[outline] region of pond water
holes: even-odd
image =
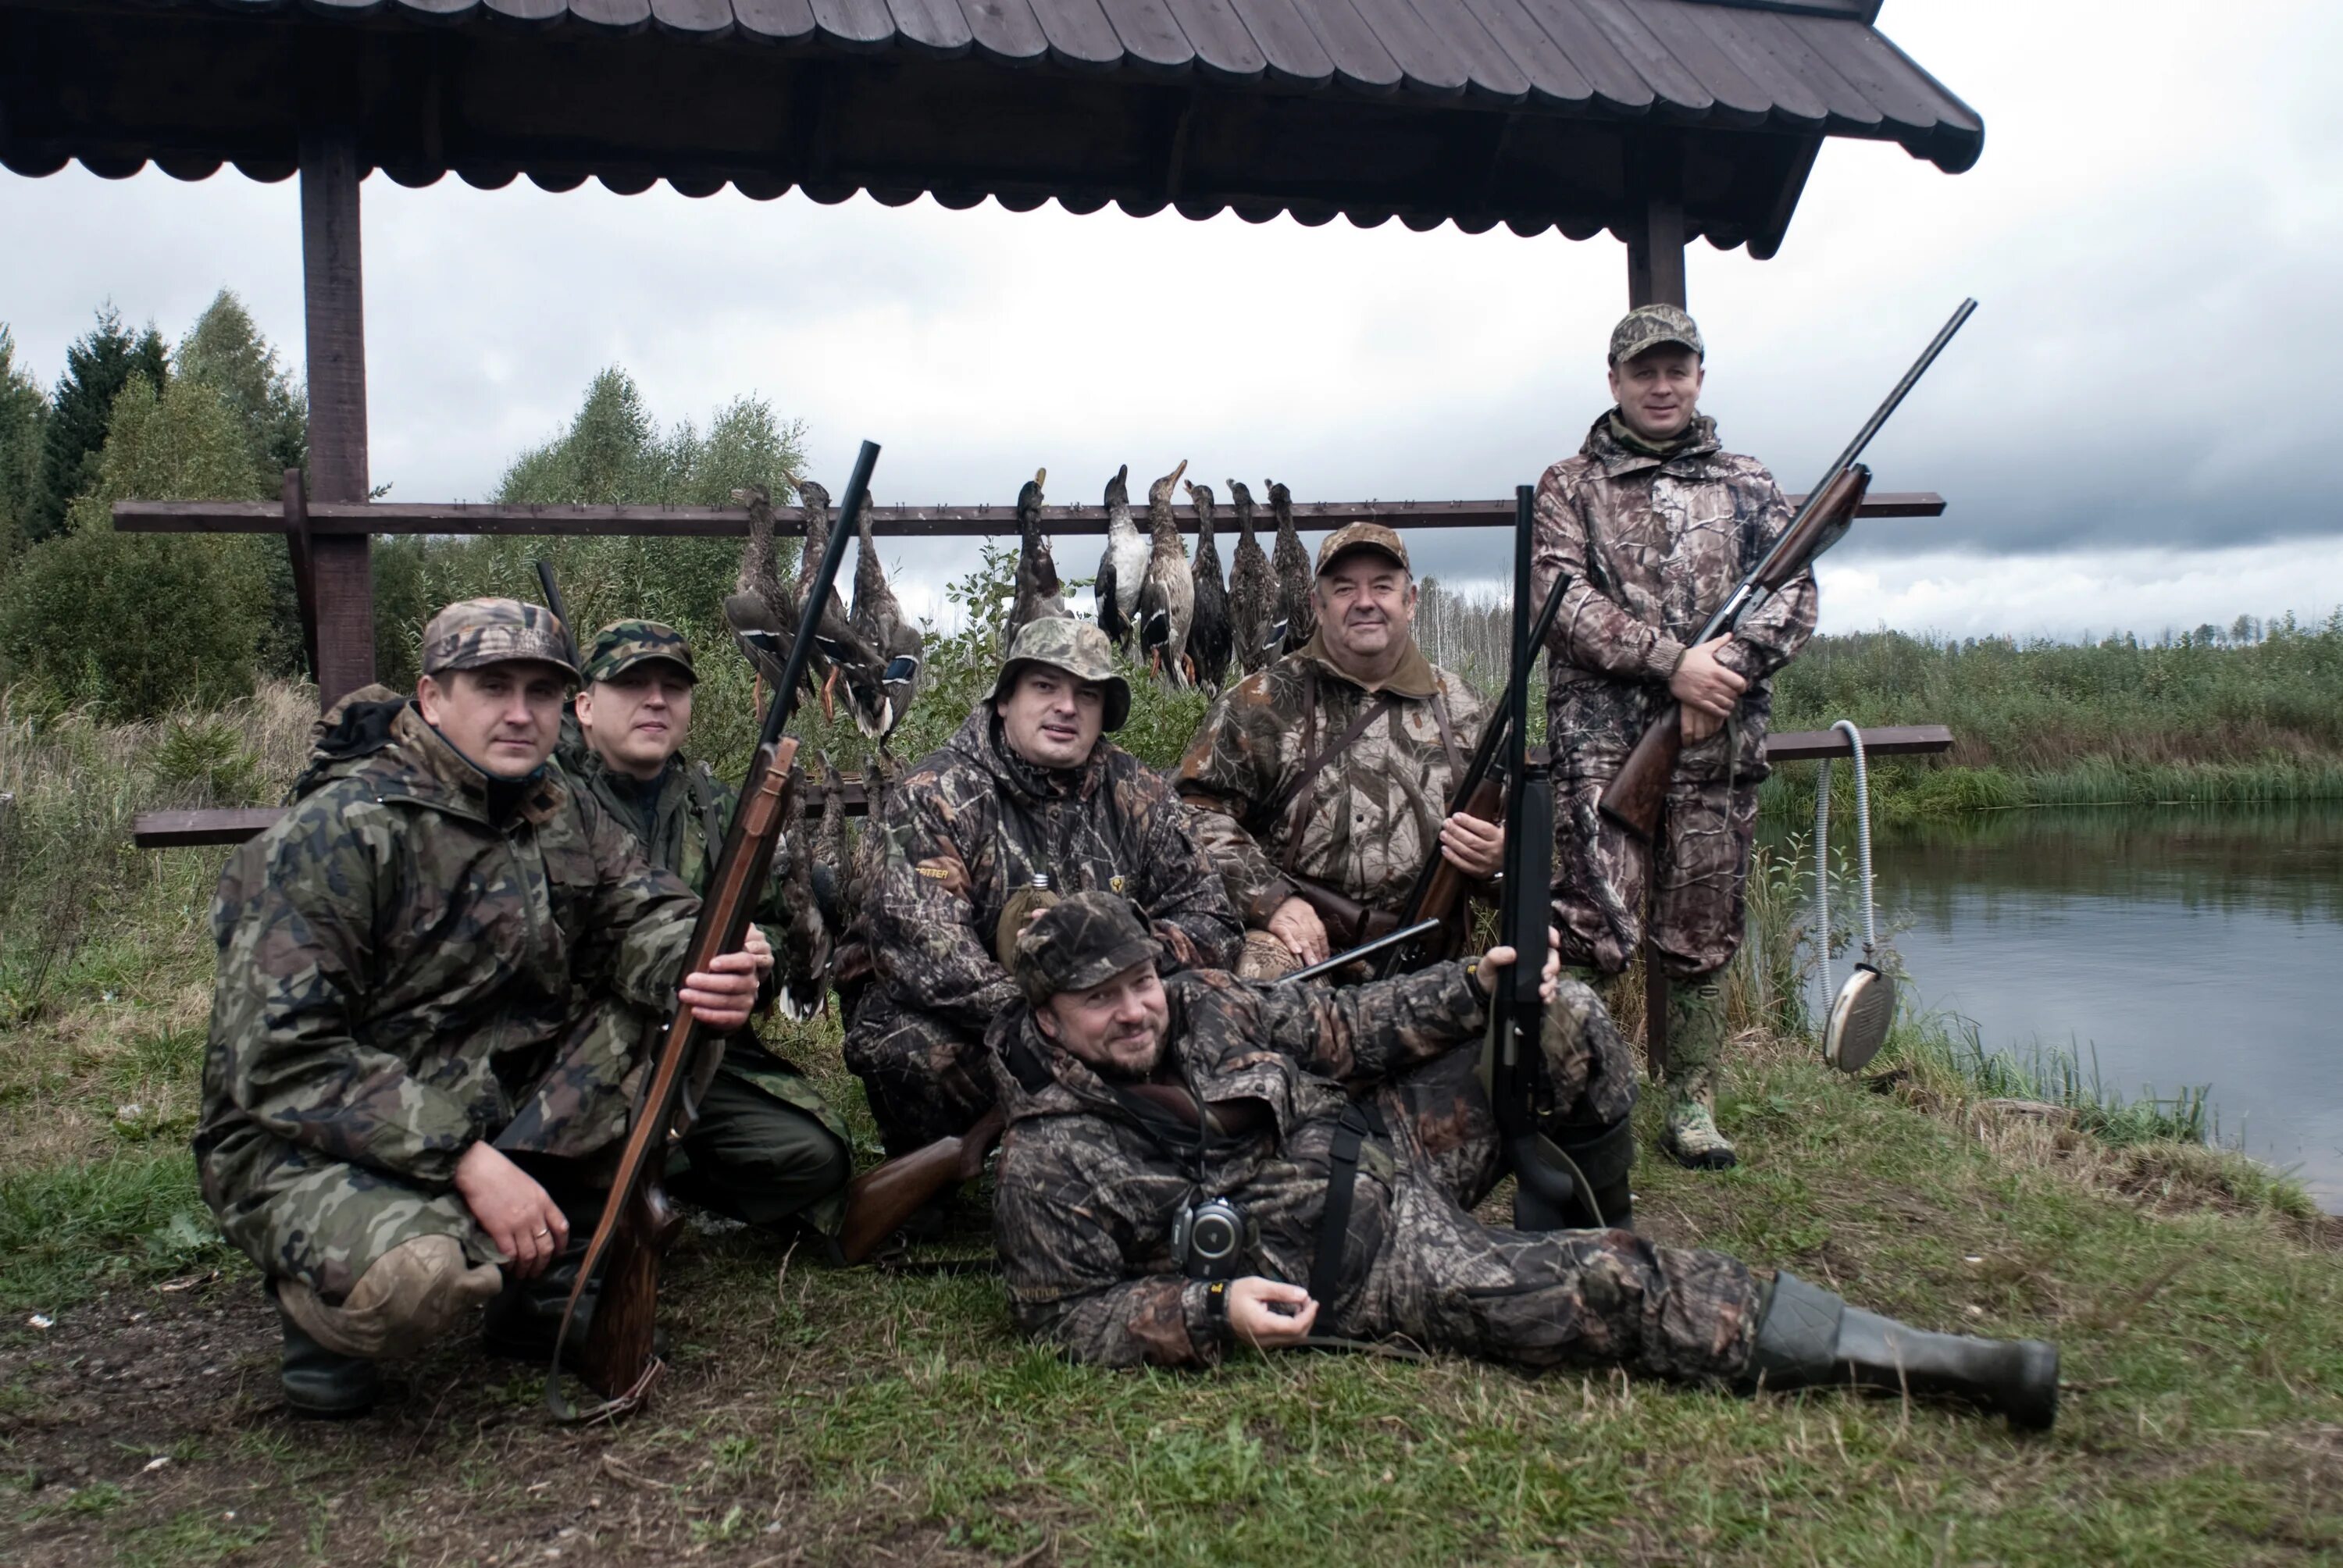
[[[2219,1140],[2299,1174],[2326,1210],[2343,1213],[2343,802],[2263,811],[2198,811],[2185,808],[2004,811],[1951,825],[1882,835],[1874,845],[1880,911],[1918,1005],[1971,1020],[1984,1047],[2026,1059],[2038,1048],[2074,1052],[2085,1076],[2127,1098],[2204,1087],[2217,1116]],[[1853,851],[1853,823],[1833,817],[1833,849]]]

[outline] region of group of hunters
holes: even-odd
[[[1724,449],[1700,403],[1705,349],[1681,309],[1644,306],[1609,339],[1610,407],[1535,490],[1537,592],[1569,576],[1552,633],[1547,719],[1556,805],[1550,951],[1493,950],[1367,983],[1274,983],[1342,950],[1316,893],[1389,910],[1436,855],[1486,895],[1500,879],[1505,828],[1448,809],[1490,708],[1412,637],[1418,592],[1403,538],[1371,522],[1331,534],[1317,554],[1311,641],[1222,692],[1169,778],[1115,745],[1131,699],[1102,630],[1067,618],[1031,621],[960,731],[887,790],[853,931],[869,972],[841,992],[845,1047],[891,1158],[1006,1118],[992,1172],[993,1233],[1015,1326],[1081,1362],[1212,1365],[1232,1348],[1380,1341],[1528,1365],[1601,1366],[1748,1391],[1843,1383],[1952,1396],[2039,1427],[2056,1410],[2053,1346],[1920,1332],[1780,1271],[1763,1280],[1728,1254],[1660,1246],[1634,1232],[1626,1194],[1636,1069],[1600,997],[1642,948],[1664,971],[1668,1021],[1664,1152],[1696,1170],[1735,1163],[1712,1097],[1726,1028],[1718,980],[1740,940],[1773,674],[1797,653],[1815,620],[1809,578],[1724,638],[1687,642],[1791,515],[1765,467]],[[413,696],[369,688],[329,713],[287,814],[228,861],[213,916],[220,954],[196,1150],[204,1191],[226,1235],[259,1264],[282,1318],[287,1402],[312,1414],[358,1412],[379,1397],[377,1367],[480,1323],[490,1351],[548,1357],[648,1059],[679,1005],[729,1040],[667,1167],[676,1194],[752,1227],[835,1236],[852,1166],[846,1130],[810,1081],[757,1041],[785,910],[763,908],[736,951],[679,973],[733,795],[685,753],[697,671],[683,638],[647,620],[608,626],[578,656],[550,611],[506,598],[450,604],[426,628]],[[1544,958],[1545,1131],[1601,1199],[1567,1230],[1505,1229],[1473,1214],[1505,1172],[1480,1045],[1499,974]],[[1595,803],[1638,736],[1673,700],[1686,739],[1661,830],[1647,843],[1608,823]]]

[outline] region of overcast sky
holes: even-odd
[[[2343,253],[2343,5],[2240,0],[2218,8],[2158,0],[1888,0],[1882,28],[1985,116],[1988,141],[1976,169],[1949,177],[1886,144],[1827,143],[1780,255],[1765,264],[1698,244],[1689,255],[1689,300],[1711,346],[1705,410],[1796,490],[1835,452],[1965,293],[1983,307],[1868,456],[1878,488],[1941,490],[1945,518],[1865,523],[1825,567],[1825,628],[2064,635],[2328,611],[2343,603],[2343,500],[2312,457],[2337,447],[2321,396],[2343,343],[2337,256]],[[1051,501],[1091,501],[1119,462],[1149,477],[1188,457],[1191,478],[1284,478],[1302,500],[1500,497],[1572,450],[1604,405],[1602,343],[1625,302],[1624,247],[1612,241],[1216,220],[875,205],[578,191],[401,189],[377,175],[364,187],[373,475],[403,499],[481,498],[517,450],[557,433],[598,368],[623,365],[662,419],[696,418],[746,391],[809,423],[814,474],[838,483],[861,437],[884,443],[882,501],[1011,502],[1021,479],[1046,464]],[[222,284],[237,289],[272,339],[297,357],[301,324],[296,191],[226,173],[191,186],[152,171],[113,184],[75,169],[38,181],[0,173],[0,310],[33,373],[48,381],[101,297],[176,337]],[[1419,569],[1457,582],[1508,570],[1502,534],[1420,535]],[[900,565],[908,599],[964,568],[974,550],[922,544]],[[1068,539],[1061,569],[1089,576],[1094,545]]]

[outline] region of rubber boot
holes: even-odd
[[[575,1239],[539,1275],[524,1281],[508,1272],[498,1295],[488,1306],[483,1325],[483,1346],[492,1354],[525,1361],[546,1362],[552,1358],[565,1310],[584,1259],[585,1242]],[[565,1364],[576,1356],[588,1335],[599,1291],[598,1279],[579,1299],[564,1352]]]
[[[329,1350],[307,1333],[279,1306],[282,1332],[281,1383],[287,1405],[300,1414],[324,1419],[349,1419],[367,1413],[380,1398],[381,1383],[376,1362]],[[269,1292],[273,1302],[277,1294],[272,1281]]]
[[[1779,1392],[1809,1387],[1851,1385],[1921,1398],[1957,1401],[2005,1415],[2015,1428],[2049,1431],[2056,1415],[2059,1357],[2056,1345],[2038,1340],[2003,1340],[1923,1332],[1893,1319],[1845,1305],[1842,1298],[1785,1271],[1778,1272],[1767,1294],[1747,1375],[1749,1384]]]

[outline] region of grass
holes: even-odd
[[[211,1238],[184,1147],[196,1103],[211,956],[202,918],[216,852],[118,853],[127,806],[280,789],[305,739],[301,694],[271,692],[217,721],[235,743],[186,741],[176,783],[156,771],[166,729],[0,723],[0,787],[17,789],[15,883],[0,956],[0,1559],[52,1562],[597,1561],[1307,1562],[2286,1563],[2332,1560],[2343,1538],[2343,1240],[2282,1177],[2204,1142],[2201,1104],[2118,1105],[2081,1070],[1989,1058],[1942,1027],[1901,1029],[1875,1090],[1825,1070],[1797,1025],[1796,885],[1769,860],[1752,892],[1757,928],[1730,994],[1745,1039],[1727,1070],[1721,1116],[1749,1158],[1735,1172],[1696,1176],[1647,1157],[1636,1171],[1640,1221],[1664,1243],[1723,1247],[1932,1326],[2050,1336],[2063,1345],[2067,1392],[2059,1431],[2037,1442],[1960,1413],[1832,1395],[1754,1401],[1573,1372],[1535,1378],[1465,1362],[1310,1355],[1242,1358],[1215,1376],[1087,1371],[1015,1340],[990,1276],[831,1271],[742,1231],[689,1231],[671,1259],[661,1308],[676,1352],[653,1409],[616,1431],[565,1432],[542,1420],[537,1370],[483,1362],[468,1340],[397,1370],[406,1392],[374,1418],[340,1427],[294,1422],[276,1402],[274,1322],[251,1266]],[[870,1160],[870,1127],[827,1022],[786,1042],[853,1113]],[[986,1245],[964,1226],[953,1256]]]

